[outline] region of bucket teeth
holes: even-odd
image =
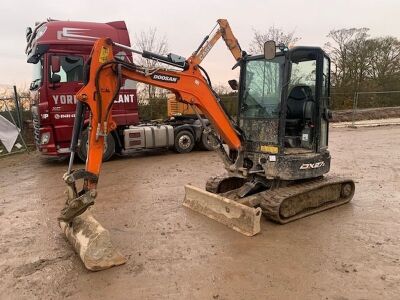
[[[261,208],[255,208],[244,205],[220,195],[214,194],[190,185],[185,185],[185,198],[183,204],[184,206],[209,217],[247,236],[252,236],[260,232],[260,220],[262,213]]]

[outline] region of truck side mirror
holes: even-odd
[[[264,42],[264,55],[265,59],[270,60],[274,58],[275,58],[276,54],[276,45],[275,41],[271,40]]]
[[[61,76],[58,74],[54,74],[56,73],[52,74],[51,79],[50,78],[51,83],[55,84],[60,82],[61,80]]]
[[[26,30],[26,41],[29,42],[29,40],[32,34],[32,29],[31,27],[27,27]]]
[[[236,91],[237,89],[238,91],[238,83],[236,79],[231,79],[233,80],[229,80],[228,83],[230,85],[231,89]]]
[[[56,73],[60,72],[61,66],[60,61],[60,57],[55,55],[51,56],[51,69],[52,73]]]

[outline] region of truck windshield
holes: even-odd
[[[33,65],[33,74],[32,81],[30,85],[30,90],[35,90],[41,85],[43,72],[42,65],[42,59],[40,59],[37,63]]]
[[[241,113],[243,117],[258,118],[276,118],[279,114],[280,107],[284,67],[284,56],[279,56],[271,60],[260,59],[248,61],[246,65],[245,88],[243,98],[241,105]]]

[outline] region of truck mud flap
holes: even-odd
[[[104,228],[87,210],[86,212],[79,216],[74,218],[73,222],[67,223],[63,221],[58,222],[62,230],[88,270],[94,271],[98,271],[106,269],[126,263],[127,259],[117,250],[114,247],[111,241],[109,231]]]
[[[223,224],[247,236],[252,236],[260,232],[260,220],[262,213],[262,208],[255,208],[244,205],[220,195],[214,194],[190,185],[185,185],[185,197],[183,205],[191,209]]]

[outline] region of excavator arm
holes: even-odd
[[[132,49],[128,49],[150,59],[154,59],[184,69],[180,71],[162,68],[156,68],[150,69],[120,60],[114,56],[113,46],[126,47],[113,43],[109,38],[102,38],[96,41],[92,50],[86,84],[76,95],[78,101],[71,147],[70,165],[64,179],[68,186],[68,199],[59,219],[68,222],[85,211],[89,206],[94,204],[97,193],[96,189],[102,163],[104,140],[110,132],[117,128],[112,116],[112,106],[122,84],[122,79],[126,78],[167,89],[173,92],[178,100],[198,108],[209,120],[218,134],[230,149],[240,153],[242,145],[240,135],[235,128],[219,103],[215,94],[201,72],[200,63],[220,37],[224,39],[236,60],[241,60],[242,51],[226,20],[218,20],[220,28],[209,41],[204,40],[202,44],[187,60],[183,61],[178,57],[173,55],[165,57],[147,52],[141,53]],[[76,145],[81,132],[86,108],[90,110],[89,144],[85,170],[72,171],[72,167]],[[227,165],[234,165],[236,161],[227,155],[222,146],[222,141],[215,136],[219,144],[219,149]],[[78,191],[76,187],[76,181],[81,179],[84,181],[82,190]]]
[[[192,63],[199,65],[217,42],[221,37],[222,37],[226,44],[228,48],[231,52],[236,61],[240,61],[243,57],[244,53],[241,48],[239,43],[235,37],[229,24],[226,19],[218,19],[217,22],[219,27],[215,33],[211,36],[207,35],[196,51],[192,54],[191,59]]]
[[[112,42],[108,39],[101,39],[94,45],[90,70],[90,79],[87,85],[77,93],[77,99],[88,105],[92,114],[87,167],[87,171],[98,174],[100,170],[104,137],[111,131],[115,129],[115,123],[112,118],[111,109],[114,98],[118,93],[120,79],[125,78],[167,89],[176,94],[178,100],[199,108],[211,122],[216,130],[231,149],[238,150],[241,146],[239,136],[224,111],[219,104],[211,88],[206,81],[197,65],[189,63],[184,71],[175,71],[163,69],[147,69],[130,63],[114,60]],[[103,57],[107,52],[107,60]]]

